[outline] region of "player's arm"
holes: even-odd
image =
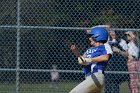
[[[107,61],[111,58],[111,54],[104,54],[106,55],[102,55],[92,58],[87,58],[82,56],[78,57],[78,60],[79,64],[85,65],[86,64],[90,62],[102,62]],[[80,57],[81,57],[81,58],[80,59]]]

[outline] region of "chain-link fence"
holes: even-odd
[[[140,0],[1,0],[0,7],[0,70],[0,93],[67,93],[78,84],[85,79],[83,74],[81,70],[82,66],[78,64],[77,59],[71,52],[69,49],[69,44],[75,43],[79,48],[83,54],[89,45],[88,40],[85,38],[86,32],[85,30],[93,26],[98,25],[107,24],[111,24],[111,30],[116,31],[120,37],[125,39],[125,35],[121,35],[121,32],[130,31],[137,32],[138,38],[140,31]],[[124,58],[123,57],[115,56],[113,62],[109,62],[106,73],[109,77],[108,82],[113,83],[115,87],[119,86],[120,88],[118,91],[121,93],[130,93],[129,82],[130,81],[126,63],[128,58],[121,60]],[[59,79],[53,82],[51,79],[52,66],[56,66],[57,70],[59,74]],[[110,93],[107,91],[113,86],[106,85],[105,89],[103,89],[103,93]],[[139,37],[138,39],[138,46],[139,44]],[[117,93],[112,91],[111,93]]]

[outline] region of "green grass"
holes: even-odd
[[[130,88],[129,90],[128,82],[125,82],[121,84],[120,89],[121,93],[130,93]]]
[[[66,82],[62,81],[64,82],[59,82],[59,87],[57,88],[51,88],[51,86],[50,82],[46,82],[40,83],[36,84],[38,83],[21,83],[20,86],[20,93],[67,93],[78,84],[81,82],[75,81],[68,82],[64,81]],[[16,93],[16,84],[12,83],[13,84],[9,83],[11,84],[7,83],[0,83],[0,93]],[[123,83],[122,83],[120,87],[121,91],[121,93],[130,93],[129,89],[128,84],[129,83],[125,82]],[[103,91],[102,93],[104,93]]]

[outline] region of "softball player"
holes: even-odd
[[[100,93],[102,88],[103,88],[104,82],[104,70],[107,65],[109,60],[111,57],[112,53],[113,53],[111,48],[109,44],[107,43],[106,43],[108,39],[108,33],[106,29],[102,27],[95,27],[90,29],[92,30],[86,34],[89,40],[92,47],[91,47],[85,52],[83,56],[80,56],[79,52],[75,45],[72,45],[71,48],[72,52],[78,57],[78,60],[79,64],[83,65],[83,71],[85,75],[86,79],[78,85],[73,89],[69,92],[72,93]]]

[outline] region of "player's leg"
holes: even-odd
[[[72,93],[101,93],[98,91],[101,91],[97,88],[99,87],[96,87],[96,86],[91,79],[87,79],[85,80],[78,85],[73,89],[69,92]]]
[[[91,75],[86,78],[86,80],[85,80],[78,85],[73,89],[69,92],[72,93],[100,93],[102,88],[104,84],[104,75],[101,73],[95,73],[94,75],[96,76],[101,86],[99,88],[98,85],[94,83],[97,82],[92,79],[96,77],[91,76]]]

